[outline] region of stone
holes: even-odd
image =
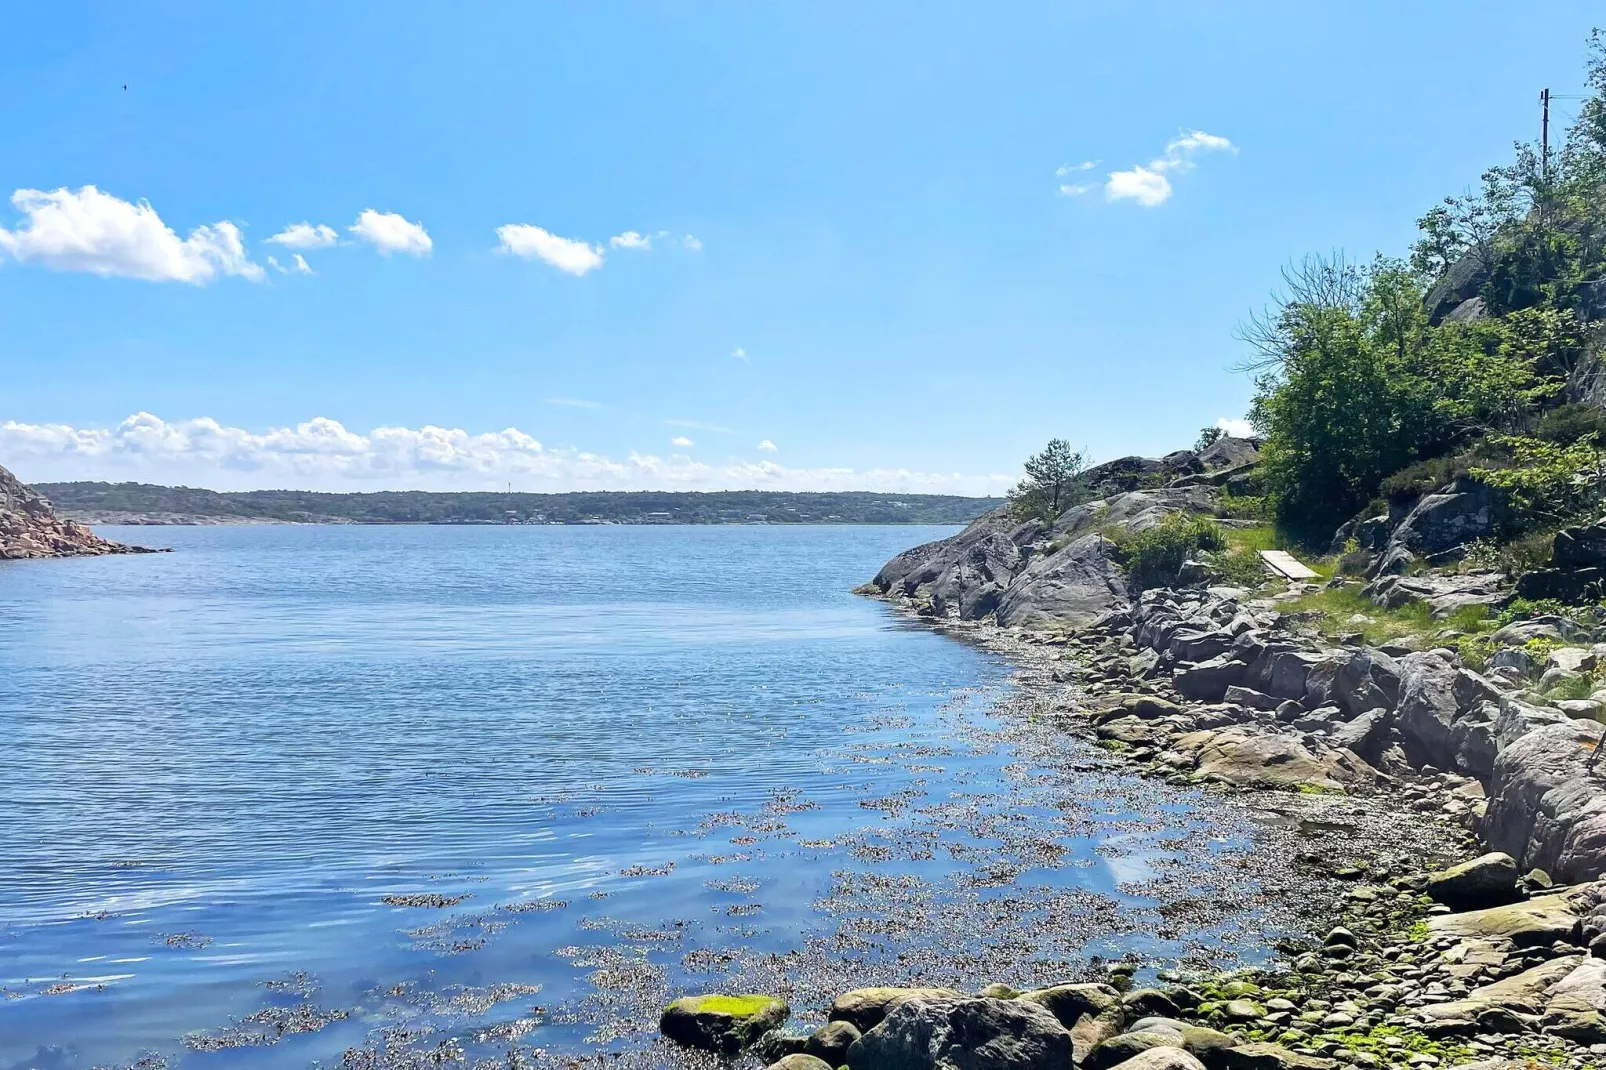
[[[911,999],[901,1002],[848,1049],[846,1064],[851,1070],[1065,1070],[1072,1065],[1072,1037],[1047,1009],[1030,1001],[963,997],[937,1000]]]
[[[1518,947],[1544,947],[1569,938],[1579,919],[1567,895],[1557,894],[1532,898],[1524,902],[1472,911],[1435,916],[1427,919],[1428,930],[1435,935],[1463,938],[1508,940]]]
[[[1590,524],[1560,529],[1554,537],[1552,545],[1552,562],[1558,568],[1570,570],[1606,567],[1606,520],[1598,520]]]
[[[847,1050],[862,1036],[861,1031],[850,1022],[838,1020],[829,1022],[809,1037],[803,1050],[804,1054],[821,1059],[833,1068],[843,1065],[846,1061]]]
[[[1118,1070],[1207,1070],[1206,1066],[1194,1055],[1181,1048],[1155,1047],[1147,1049],[1116,1065]]]
[[[1222,699],[1228,687],[1243,683],[1248,671],[1248,665],[1226,653],[1198,664],[1181,666],[1173,672],[1173,684],[1183,697],[1196,701],[1216,702]]]
[[[1482,606],[1492,610],[1502,607],[1511,600],[1511,589],[1504,574],[1488,572],[1464,573],[1421,573],[1413,575],[1381,575],[1362,590],[1374,603],[1388,609],[1398,609],[1414,602],[1426,603],[1433,618],[1442,619],[1467,606]]]
[[[1550,989],[1575,969],[1584,956],[1575,955],[1551,960],[1496,982],[1475,989],[1461,999],[1421,1007],[1421,1014],[1425,1022],[1465,1022],[1476,1023],[1486,1020],[1491,1012],[1537,1016],[1544,1010]]]
[[[828,1020],[848,1022],[863,1032],[869,1030],[882,1021],[890,1012],[903,1002],[915,999],[938,1000],[963,998],[963,994],[951,989],[932,988],[872,987],[853,990],[838,996],[834,1001],[828,1013]]]
[[[1452,767],[1454,763],[1452,727],[1458,715],[1454,691],[1456,668],[1433,652],[1418,652],[1401,659],[1401,690],[1395,720],[1404,738],[1405,749],[1414,764],[1431,764],[1440,768]]]
[[[1337,1070],[1338,1064],[1335,1060],[1302,1054],[1273,1043],[1254,1042],[1222,1050],[1220,1064],[1221,1070]]]
[[[1172,740],[1172,748],[1193,758],[1198,779],[1248,787],[1340,793],[1353,789],[1369,788],[1376,783],[1377,772],[1354,754],[1318,743],[1309,744],[1297,737],[1255,727],[1233,726],[1184,734]]]
[[[1183,1044],[1180,1033],[1167,1030],[1123,1033],[1100,1042],[1092,1048],[1079,1064],[1082,1070],[1104,1070],[1123,1065],[1143,1052],[1156,1048],[1166,1048],[1183,1051]]]
[[[1208,1070],[1222,1070],[1222,1052],[1239,1044],[1242,1038],[1203,1026],[1189,1026],[1182,1031],[1183,1049],[1200,1060]]]
[[[1074,1056],[1080,1061],[1092,1047],[1119,1032],[1125,1019],[1121,1001],[1121,994],[1113,985],[1094,983],[1078,983],[1053,986],[1024,993],[1018,998],[1043,1006],[1072,1034]]]
[[[1423,495],[1391,534],[1388,548],[1402,547],[1417,555],[1435,554],[1491,533],[1502,514],[1501,496],[1497,490],[1469,478],[1460,478],[1436,493]]]
[[[1221,1007],[1222,1015],[1230,1021],[1243,1022],[1253,1021],[1265,1017],[1265,1008],[1250,999],[1228,999]]]
[[[1517,902],[1523,897],[1518,885],[1518,870],[1514,858],[1502,852],[1491,852],[1477,858],[1430,874],[1423,889],[1433,899],[1458,911],[1473,910]]]
[[[802,1053],[794,1053],[785,1056],[770,1065],[767,1070],[836,1070],[833,1065],[815,1056]]]
[[[1168,994],[1158,989],[1147,988],[1134,990],[1123,994],[1121,1001],[1123,1012],[1130,1017],[1154,1017],[1175,1018],[1181,1010]]]
[[[665,1037],[683,1046],[728,1054],[740,1051],[756,1043],[766,1032],[779,1026],[789,1016],[790,1010],[784,1001],[770,996],[750,994],[738,995],[711,994],[700,996],[682,997],[669,1004],[661,1015],[659,1027]]]
[[[1596,879],[1606,870],[1606,793],[1587,767],[1601,739],[1602,726],[1560,716],[1560,723],[1540,724],[1502,744],[1488,783],[1489,802],[1480,831],[1491,848],[1511,854],[1522,867],[1540,867],[1558,881],[1568,883]]]

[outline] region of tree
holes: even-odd
[[[1215,426],[1202,428],[1194,446],[1196,452],[1201,452],[1207,449],[1222,437],[1225,433],[1222,428]]]
[[[1073,450],[1065,439],[1052,439],[1043,450],[1024,462],[1025,478],[1007,493],[1011,507],[1019,517],[1037,516],[1051,523],[1062,511],[1086,499],[1087,490],[1082,479],[1086,466],[1085,455],[1080,451]]]

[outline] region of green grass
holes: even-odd
[[[1227,546],[1230,550],[1248,553],[1258,553],[1259,551],[1283,548],[1283,541],[1272,525],[1266,525],[1245,528],[1222,526],[1222,532]]]
[[[1432,618],[1430,608],[1423,602],[1413,602],[1395,610],[1387,610],[1375,605],[1363,594],[1357,585],[1322,590],[1287,603],[1287,612],[1313,614],[1318,630],[1327,635],[1360,633],[1368,644],[1374,645],[1394,639],[1423,634],[1442,627],[1443,623]]]

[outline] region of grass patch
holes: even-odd
[[[1328,636],[1359,633],[1370,646],[1396,639],[1421,635],[1443,626],[1443,622],[1433,620],[1429,606],[1421,602],[1412,602],[1398,609],[1388,610],[1373,604],[1357,585],[1326,589],[1287,603],[1287,612],[1310,615],[1319,631]]]

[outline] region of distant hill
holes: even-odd
[[[1002,503],[1002,499],[938,495],[861,492],[801,493],[757,491],[689,492],[575,492],[555,494],[483,492],[386,491],[359,493],[326,493],[280,490],[226,492],[135,483],[73,482],[36,484],[63,516],[91,523],[175,524],[244,522],[481,524],[530,523],[718,524],[723,523],[965,524]]]

